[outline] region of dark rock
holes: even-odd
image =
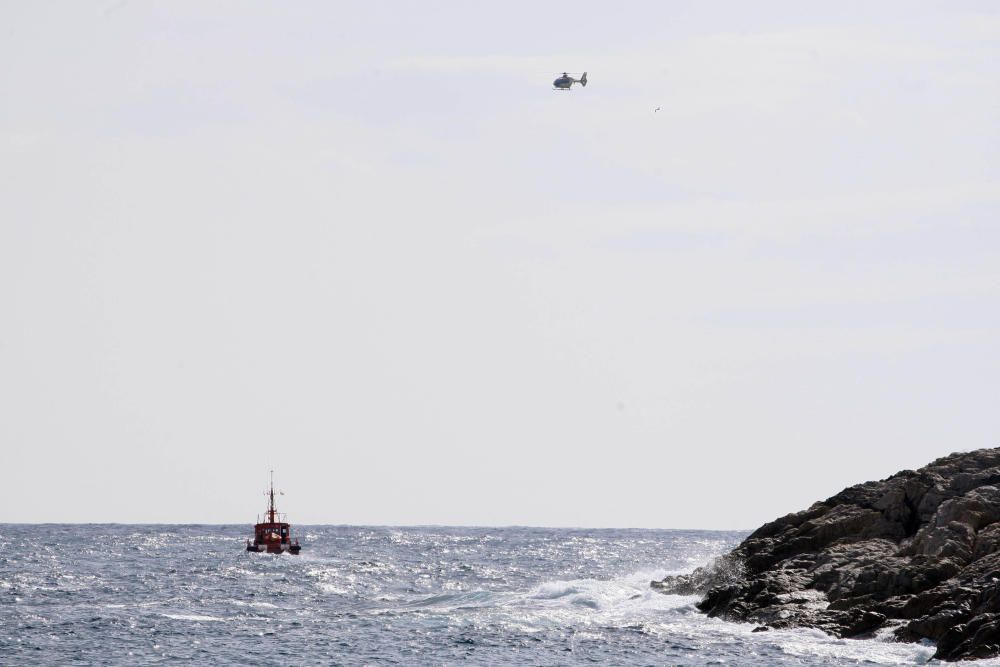
[[[653,587],[666,593],[703,596],[698,608],[710,616],[759,624],[755,631],[793,627],[814,627],[840,637],[866,637],[893,621],[895,637],[902,641],[932,640],[938,643],[935,657],[946,661],[1000,656],[1000,448],[949,455],[915,471],[905,470],[884,480],[855,485],[801,512],[786,515],[759,528],[730,553],[693,572],[652,583]]]

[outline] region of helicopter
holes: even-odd
[[[578,83],[585,87],[587,84],[587,74],[585,71],[579,79],[574,78],[564,71],[562,75],[553,81],[553,90],[570,90],[572,85]]]

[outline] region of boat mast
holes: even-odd
[[[276,510],[275,505],[273,482],[273,468],[270,472],[269,506],[268,511],[268,523],[275,523]]]

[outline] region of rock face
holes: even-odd
[[[803,511],[782,517],[759,528],[732,552],[691,573],[651,583],[653,587],[668,593],[705,595],[698,607],[709,615],[776,628],[813,627],[841,637],[869,636],[878,629],[889,628],[900,641],[934,640],[937,644],[936,658],[948,661],[1000,656],[1000,452],[999,448],[950,455],[915,471],[905,470],[887,479],[855,485]]]

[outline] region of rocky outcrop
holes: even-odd
[[[667,593],[704,595],[698,607],[709,615],[773,628],[814,627],[840,637],[864,637],[886,627],[901,641],[933,640],[938,644],[935,657],[946,661],[1000,656],[1000,452],[999,448],[952,454],[915,471],[905,470],[887,479],[855,485],[801,512],[787,515],[759,528],[732,552],[690,574],[652,582],[652,586]]]

